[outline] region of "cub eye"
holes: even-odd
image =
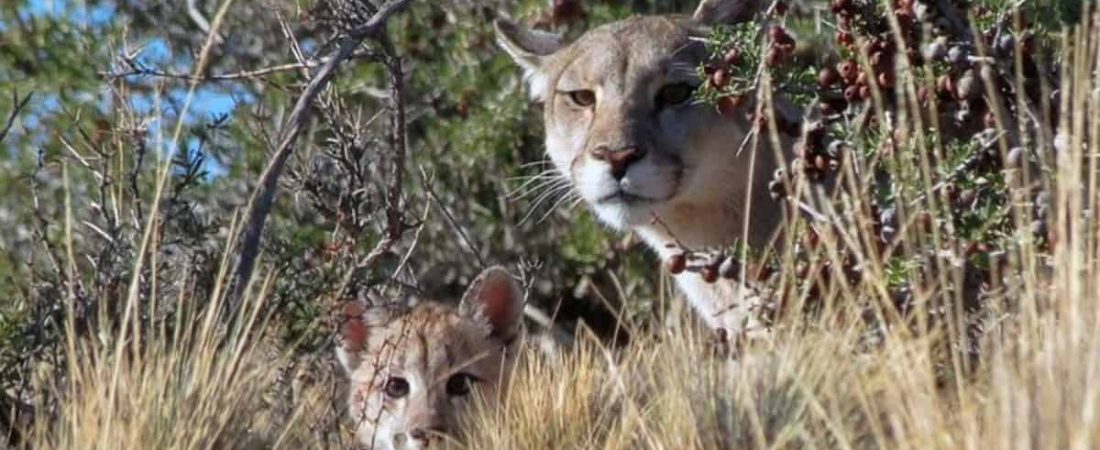
[[[449,396],[466,396],[470,391],[472,386],[477,380],[474,376],[464,373],[460,373],[454,375],[448,379],[446,386],[446,391]]]
[[[593,90],[576,90],[567,92],[567,95],[574,104],[581,107],[589,107],[595,104],[597,98]]]
[[[685,83],[664,85],[659,91],[656,98],[657,105],[661,108],[671,106],[675,106],[683,103],[690,99],[695,90],[695,86]]]
[[[405,397],[409,392],[409,383],[404,378],[396,377],[391,377],[386,382],[384,386],[384,391],[387,396],[394,399]]]

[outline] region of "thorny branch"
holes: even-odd
[[[18,100],[18,95],[17,91],[12,93],[14,107],[9,115],[5,125],[0,131],[0,143],[2,143],[14,124],[14,122],[22,110],[29,102],[34,93],[27,94],[22,100]]]
[[[391,90],[390,99],[392,111],[391,120],[391,140],[390,183],[387,189],[385,204],[386,225],[383,237],[366,256],[357,263],[351,270],[347,271],[335,295],[343,296],[354,275],[362,270],[370,267],[380,258],[389,253],[402,236],[405,230],[411,228],[402,221],[402,202],[401,197],[404,178],[404,165],[407,148],[407,140],[404,77],[401,59],[397,55],[391,41],[385,36],[380,36],[378,40],[385,56],[383,61],[389,72]]]
[[[335,56],[328,60],[308,83],[280,132],[279,145],[269,164],[265,169],[249,203],[240,242],[239,259],[234,281],[235,285],[229,304],[231,309],[235,311],[254,268],[259,251],[260,240],[265,223],[274,201],[279,179],[292,152],[298,136],[308,118],[312,104],[331,79],[339,65],[351,56],[363,41],[368,38],[379,40],[388,52],[386,65],[390,70],[393,83],[391,100],[396,104],[393,113],[393,178],[387,200],[387,233],[379,243],[358,266],[365,268],[395,244],[401,233],[400,212],[394,210],[399,205],[405,152],[405,111],[401,95],[403,91],[400,60],[393,54],[392,47],[382,34],[388,19],[408,6],[411,0],[391,0],[382,6],[362,25],[350,31],[345,37]]]
[[[135,56],[122,56],[122,63],[127,66],[128,70],[120,72],[101,72],[100,75],[111,79],[123,78],[134,76],[146,76],[175,79],[191,82],[235,81],[258,78],[284,72],[305,69],[311,69],[322,66],[330,62],[332,58],[307,59],[297,62],[279,64],[260,68],[229,73],[204,75],[197,76],[191,73],[183,73],[167,71],[150,67],[139,61]],[[347,59],[354,59],[367,58],[375,56],[370,51],[355,51]]]

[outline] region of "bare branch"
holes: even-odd
[[[441,210],[448,223],[465,245],[467,249],[476,259],[481,269],[488,267],[481,255],[480,251],[469,237],[462,226],[457,221],[435,192],[433,186],[430,176],[421,167],[421,171],[425,191]]]
[[[279,145],[268,166],[264,171],[249,203],[245,218],[245,225],[240,243],[240,251],[233,295],[229,303],[231,308],[235,309],[251,275],[259,252],[259,245],[265,223],[273,204],[278,185],[278,181],[293,150],[298,136],[308,118],[312,104],[331,79],[339,65],[351,56],[365,38],[379,38],[389,18],[409,5],[412,0],[392,0],[381,7],[366,23],[349,33],[335,55],[312,78],[299,98],[280,133]],[[394,166],[403,166],[405,150],[404,110],[403,99],[395,97],[394,123],[401,127],[394,131]],[[401,225],[399,214],[396,219],[387,210],[387,233],[371,253],[380,255],[386,252],[396,241],[392,232]],[[400,197],[399,184],[393,184],[386,209],[396,205]],[[395,83],[394,94],[402,93],[401,77],[398,73]],[[396,181],[400,182],[402,169],[394,168]]]
[[[13,91],[12,96],[14,107],[9,116],[4,127],[0,132],[0,143],[2,143],[6,137],[13,125],[15,120],[18,116],[23,108],[28,104],[34,92],[28,94],[21,100],[18,99],[18,93]]]
[[[100,72],[100,75],[112,80],[132,76],[149,76],[175,79],[192,82],[235,81],[246,79],[252,79],[279,73],[303,69],[312,69],[328,63],[332,58],[324,58],[281,64],[236,72],[221,74],[201,75],[197,76],[191,73],[172,72],[148,67],[131,57],[124,57],[123,61],[130,69],[123,72]],[[356,51],[346,59],[370,58],[375,56],[371,51]]]

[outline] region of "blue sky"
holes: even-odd
[[[65,17],[73,23],[85,27],[100,27],[115,18],[115,7],[109,3],[89,8],[84,2],[68,0],[27,0],[27,8],[20,11],[21,18],[25,20],[35,17]],[[234,91],[231,85],[224,83],[215,87],[198,89],[192,103],[191,110],[196,117],[209,117],[232,113],[238,102],[249,100],[243,91],[237,89],[235,93],[229,95],[225,90]],[[168,70],[187,71],[191,65],[190,58],[185,55],[175,55],[163,40],[151,37],[137,43],[143,46],[139,59],[150,66]],[[181,102],[186,93],[185,84],[181,83],[181,88],[168,93]],[[134,108],[147,110],[153,103],[147,99],[136,99]],[[43,106],[48,107],[49,99],[43,99]],[[4,24],[0,23],[0,29],[4,29]]]
[[[65,0],[24,0],[27,7],[19,10],[20,20],[51,19],[62,18],[79,27],[100,28],[116,19],[116,9],[111,3],[89,7],[83,1]],[[232,116],[237,105],[255,101],[241,86],[230,83],[219,83],[203,86],[196,90],[186,121],[191,123],[205,121],[214,117],[226,115]],[[147,66],[169,71],[185,73],[191,71],[193,62],[187,51],[173,51],[165,41],[154,36],[130,36],[131,45],[140,46],[141,51],[136,58]],[[56,93],[37,92],[31,108],[23,118],[25,125],[33,128],[37,120],[35,112],[44,113],[57,111],[59,103]],[[176,104],[182,104],[189,86],[187,82],[175,81],[164,85],[170,88],[164,93]],[[148,113],[154,105],[154,100],[147,96],[132,96],[131,105],[138,113]],[[165,81],[148,77],[135,76],[131,81],[137,83],[157,84]],[[224,168],[208,159],[207,169],[214,175],[224,172]],[[102,100],[101,108],[109,108],[110,94],[105,91],[96,96]],[[186,142],[186,146],[193,150],[197,146],[197,142]],[[104,60],[104,67],[89,68],[89,70],[109,70]],[[7,28],[6,24],[0,22],[0,32]],[[163,108],[170,102],[161,102]]]

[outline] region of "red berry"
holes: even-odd
[[[777,67],[783,63],[785,58],[785,53],[782,48],[776,47],[771,47],[768,52],[765,60],[767,67]]]
[[[835,84],[839,81],[840,76],[835,69],[827,67],[819,71],[819,85],[824,88],[827,88]]]
[[[849,84],[853,83],[858,75],[858,66],[856,62],[852,60],[847,60],[837,65],[837,69],[840,74],[845,80]]]
[[[724,88],[727,84],[729,80],[728,72],[725,69],[721,68],[715,71],[711,76],[710,80],[713,87],[720,90]]]
[[[878,75],[878,79],[879,85],[888,88],[892,88],[895,80],[894,77],[893,72],[886,71],[888,72],[883,72]]]
[[[878,73],[894,69],[891,66],[893,62],[893,54],[888,51],[877,51],[871,55],[870,62],[872,66]]]
[[[772,26],[769,31],[769,35],[773,41],[778,42],[789,38],[786,32],[782,27],[778,26]]]
[[[745,96],[739,95],[727,96],[720,98],[717,102],[717,108],[719,113],[724,116],[732,116],[736,110],[744,104],[746,100]]]
[[[740,63],[741,59],[741,51],[737,48],[731,48],[724,54],[723,59],[725,63],[729,65],[734,66]]]
[[[700,274],[703,279],[706,283],[713,283],[717,281],[718,277],[718,272],[717,268],[712,265],[708,265],[701,268]]]
[[[854,42],[854,39],[851,33],[844,31],[838,31],[835,36],[837,44],[843,47],[848,48],[852,46]]]
[[[669,272],[675,275],[683,272],[686,268],[686,255],[683,253],[678,253],[671,255],[667,261],[667,265]]]
[[[859,87],[853,85],[845,89],[844,94],[845,99],[849,102],[854,102],[860,100],[860,91]]]
[[[788,10],[788,5],[784,2],[780,1],[775,3],[774,8],[774,13],[779,16],[785,16]]]

